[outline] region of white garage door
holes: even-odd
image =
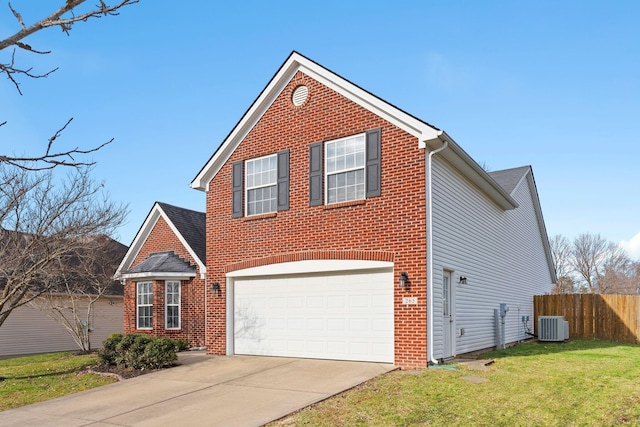
[[[332,274],[296,275],[254,278],[237,278],[234,283],[234,353],[241,354],[314,358],[382,362],[393,363],[394,332],[393,317],[393,273],[391,269],[343,274]]]

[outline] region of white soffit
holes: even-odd
[[[183,279],[187,279],[195,277],[196,275],[195,273],[173,272],[141,272],[143,273],[138,273],[122,274],[122,278],[129,279],[134,281],[151,280]]]
[[[141,248],[144,243],[153,229],[157,221],[161,214],[158,204],[154,202],[154,205],[134,239],[127,252],[123,258],[114,275],[116,279],[122,278],[122,271],[128,270],[135,259]]]

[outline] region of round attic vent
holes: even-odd
[[[306,100],[308,96],[308,89],[306,86],[302,85],[297,87],[296,87],[292,95],[292,101],[294,105],[295,106],[299,106],[303,104]]]

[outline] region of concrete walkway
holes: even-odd
[[[186,352],[179,355],[180,366],[64,397],[11,410],[0,412],[0,426],[88,426],[182,426],[195,425],[218,426],[258,426],[277,419],[394,369],[392,364],[251,356],[231,356],[223,357],[207,356],[200,352]]]

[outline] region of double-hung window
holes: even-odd
[[[361,134],[325,143],[325,152],[326,165],[325,167],[326,175],[325,183],[326,185],[326,203],[328,204],[363,199],[365,198],[365,134]]]
[[[331,205],[377,197],[381,195],[381,128],[375,128],[363,133],[325,142],[317,142],[309,145],[309,206]]]
[[[232,218],[273,213],[289,209],[289,150],[285,149],[271,155],[244,161],[237,161],[232,164]]]
[[[273,212],[277,211],[277,157],[276,154],[246,161],[246,198],[246,209],[247,215],[255,215]]]
[[[180,329],[180,293],[181,287],[179,281],[167,281],[165,284],[165,329]]]
[[[137,329],[152,329],[152,305],[153,301],[152,284],[151,282],[137,282]]]

